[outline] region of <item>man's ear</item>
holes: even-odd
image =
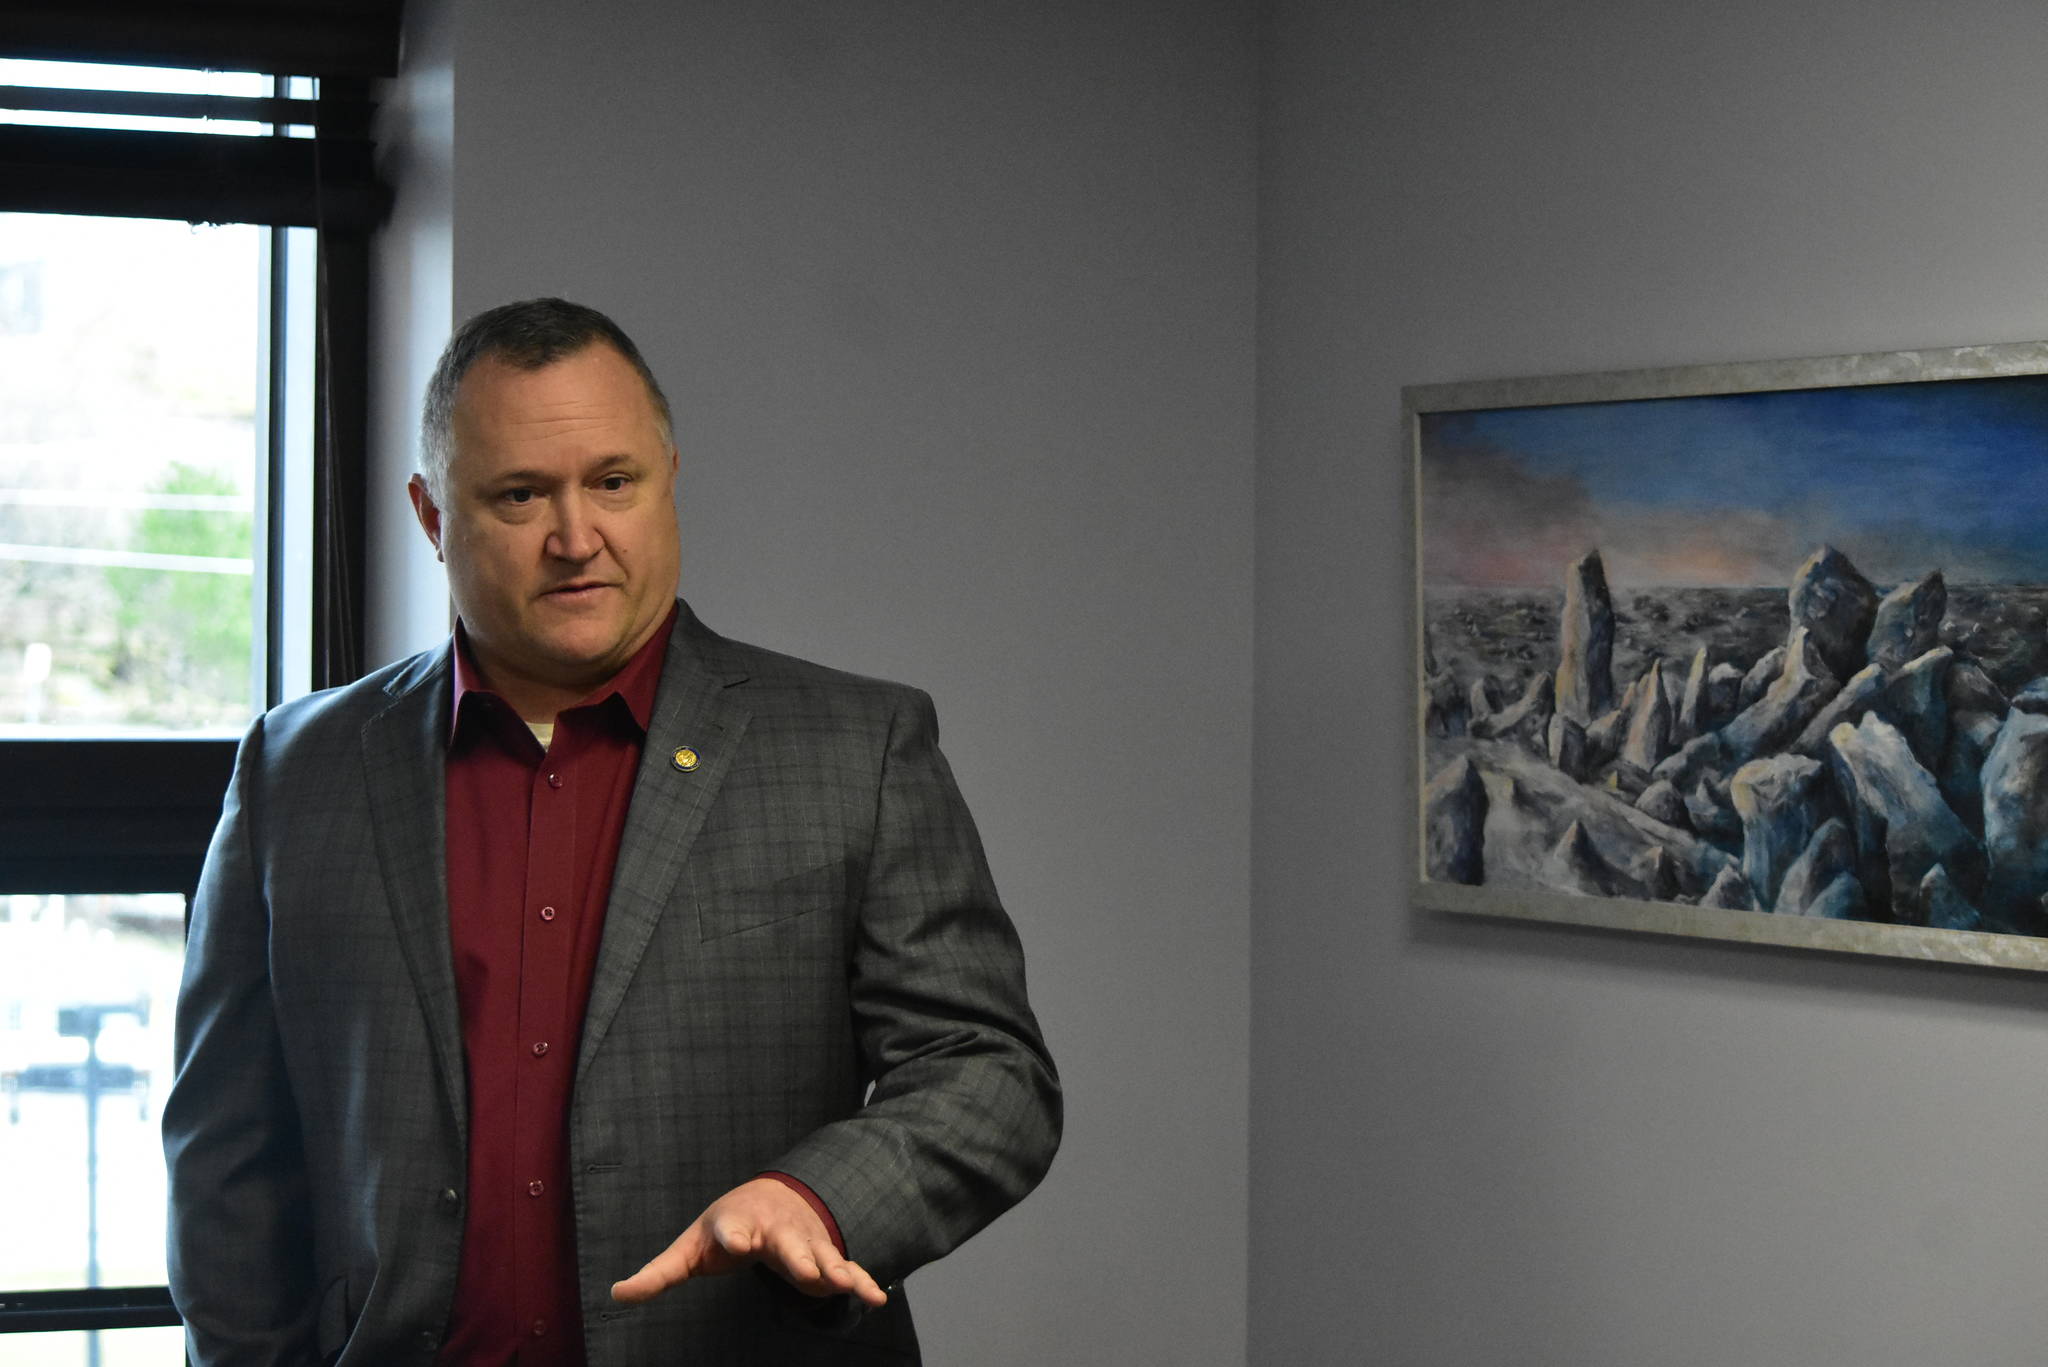
[[[441,511],[433,500],[422,475],[415,473],[408,481],[407,491],[417,519],[429,541],[435,547],[437,560],[443,560],[441,536]]]

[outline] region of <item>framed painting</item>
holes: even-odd
[[[1402,394],[1415,466],[1420,908],[2033,969],[2048,968],[2048,342],[1777,362],[1413,387]]]

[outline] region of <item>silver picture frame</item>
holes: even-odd
[[[1423,910],[2031,970],[2048,969],[2048,388],[2048,341],[1412,386],[1402,390],[1414,523],[1417,831],[1413,905]],[[2028,787],[2039,732],[2040,791]]]

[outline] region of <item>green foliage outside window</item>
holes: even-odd
[[[104,572],[115,603],[115,644],[108,663],[108,682],[119,692],[142,689],[128,715],[130,721],[153,721],[159,709],[167,716],[191,715],[195,706],[247,705],[252,637],[251,584],[242,574],[113,568]],[[248,559],[254,539],[251,513],[152,508],[137,516],[131,550],[179,556]],[[190,495],[235,495],[234,481],[220,473],[176,461],[150,488],[151,493]]]

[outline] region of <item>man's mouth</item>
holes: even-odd
[[[616,586],[603,581],[592,581],[580,580],[570,582],[545,591],[543,597],[571,600],[590,596],[599,591]]]

